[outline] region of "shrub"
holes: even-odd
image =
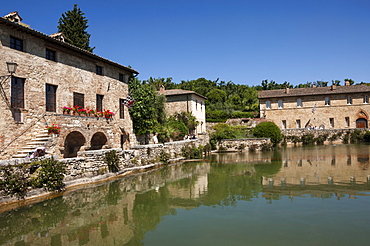
[[[280,130],[278,126],[272,122],[261,122],[261,123],[256,126],[256,127],[252,129],[252,133],[255,137],[260,138],[270,138],[270,139],[273,144],[273,145],[277,145],[282,139],[282,135]]]
[[[3,172],[2,178],[0,181],[0,189],[3,190],[5,195],[15,196],[19,199],[23,199],[26,195],[28,190],[28,175],[26,167],[23,165],[13,166],[7,165],[9,166],[2,167],[2,174]]]
[[[203,149],[204,153],[205,154],[209,154],[211,150],[211,144],[209,143],[207,143],[204,147]]]
[[[211,134],[210,139],[213,140],[220,141],[224,139],[232,139],[236,138],[237,134],[237,132],[234,128],[227,124],[217,124],[214,128],[216,131]]]
[[[321,135],[315,138],[314,141],[315,141],[317,145],[323,145],[328,136],[326,133],[325,135]]]
[[[244,112],[236,111],[238,112],[234,112],[231,117],[232,118],[253,118],[253,114],[250,112]]]
[[[261,146],[261,150],[264,151],[272,151],[274,148],[272,144],[270,143],[263,143]]]
[[[224,122],[228,119],[230,115],[226,112],[221,110],[215,110],[211,111],[207,111],[206,114],[206,121],[209,122]]]
[[[53,159],[46,159],[31,163],[34,165],[38,165],[40,166],[38,170],[36,171],[37,175],[34,181],[34,184],[36,187],[43,188],[48,191],[59,191],[63,189],[64,185],[63,180],[66,173],[66,168],[65,164]]]
[[[104,157],[104,160],[108,167],[108,170],[111,172],[117,172],[119,169],[119,158],[115,150],[110,150],[112,151],[107,152]]]
[[[303,135],[301,138],[302,144],[305,145],[310,145],[314,144],[315,141],[314,136],[313,134],[305,134],[307,135]]]
[[[364,141],[369,142],[370,142],[370,131],[366,131],[363,137]]]
[[[198,159],[202,157],[202,153],[203,147],[199,148],[197,148],[193,145],[189,145],[191,144],[187,145],[182,148],[182,152],[183,156],[187,159]]]
[[[162,150],[159,156],[160,163],[161,161],[163,164],[167,164],[169,163],[170,155],[170,154]]]
[[[355,130],[352,132],[351,131],[350,138],[350,142],[352,143],[356,143],[362,140],[363,140],[364,136],[360,130],[357,129]]]

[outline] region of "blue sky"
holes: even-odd
[[[96,47],[94,53],[108,59],[133,68],[140,72],[139,79],[144,80],[150,77],[172,77],[174,82],[196,79],[202,77],[212,80],[232,81],[237,84],[259,85],[263,79],[274,80],[278,83],[289,82],[294,85],[318,80],[329,81],[337,79],[342,81],[347,77],[359,82],[370,82],[370,0],[223,0],[126,0],[120,1],[74,0],[53,1],[39,0],[2,1],[0,15],[3,16],[12,11],[18,11],[24,22],[36,30],[48,34],[57,32],[58,21],[62,13],[72,9],[76,2],[90,22],[87,31],[91,34],[90,45]]]

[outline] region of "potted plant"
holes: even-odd
[[[65,106],[61,109],[63,109],[63,114],[69,114],[72,110],[72,108],[70,107]]]
[[[86,117],[87,113],[87,109],[83,108],[79,108],[81,109],[78,109],[78,114],[81,115],[85,115]]]
[[[96,111],[92,109],[88,109],[87,112],[89,116],[95,116],[96,115]]]
[[[53,125],[49,126],[46,127],[48,131],[48,134],[60,134],[60,127],[56,124],[51,124]]]
[[[114,115],[114,113],[109,110],[105,110],[104,113],[104,117],[107,119],[111,119]]]

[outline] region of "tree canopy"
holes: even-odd
[[[66,38],[66,42],[67,42],[80,48],[92,52],[95,47],[90,47],[90,34],[85,30],[89,27],[87,26],[88,21],[84,15],[85,15],[77,6],[77,4],[74,4],[74,8],[62,14],[62,15],[58,22],[58,31],[63,33]]]

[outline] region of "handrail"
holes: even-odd
[[[1,76],[0,79],[0,92],[1,96],[6,104],[11,111],[11,105],[8,98],[7,99],[6,93],[3,87],[4,82],[10,77],[12,76],[10,75],[6,75],[8,76]]]
[[[13,139],[5,146],[0,150],[0,154],[1,153],[6,149],[15,141],[25,133],[38,122],[39,122],[41,118],[45,117],[46,113],[46,110],[45,112],[35,120],[27,127],[18,135]]]

